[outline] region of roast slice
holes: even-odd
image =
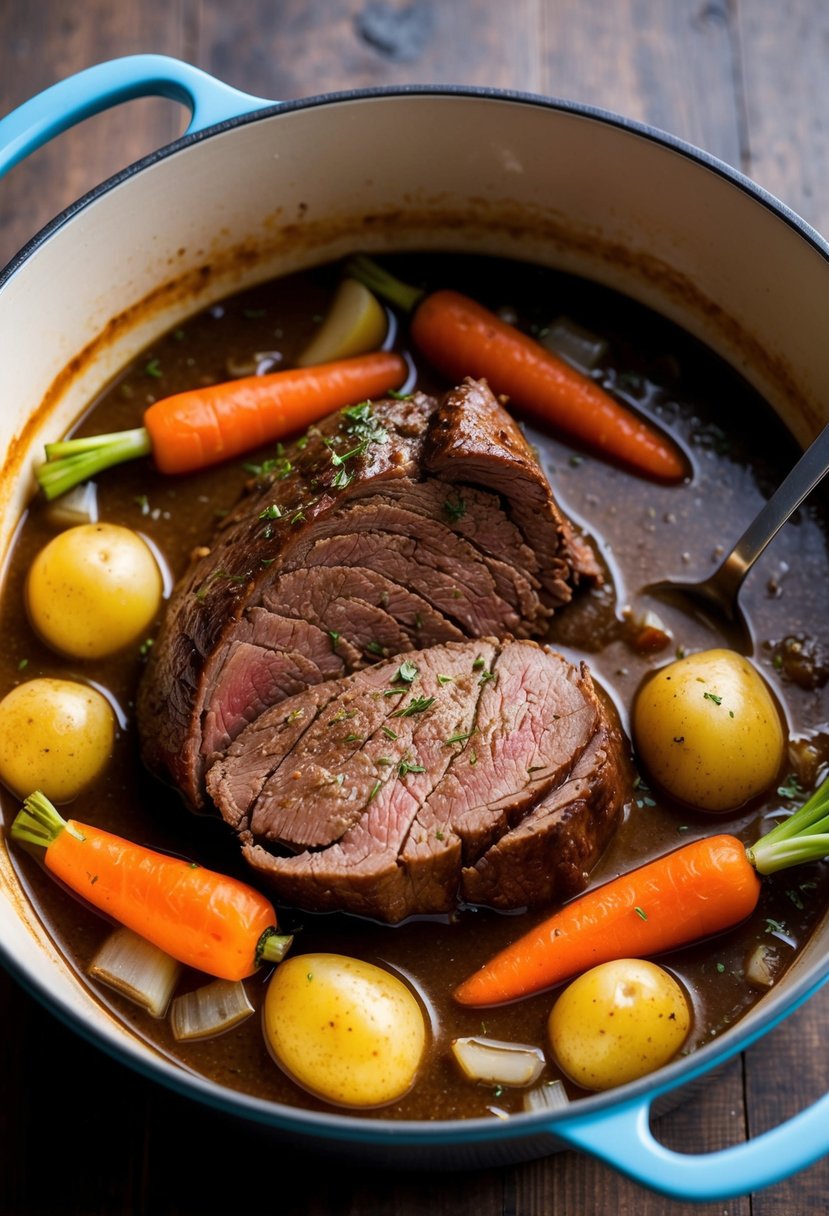
[[[597,694],[588,671],[533,641],[484,639],[435,645],[323,683],[270,708],[244,729],[207,772],[208,793],[239,836],[246,859],[269,881],[281,901],[312,911],[342,910],[394,924],[411,915],[447,913],[464,901],[505,909],[540,905],[581,891],[614,827],[629,784],[623,740],[616,720]]]
[[[483,383],[468,381],[438,401],[423,394],[362,404],[332,416],[277,457],[218,529],[210,550],[195,559],[175,589],[140,685],[137,709],[143,756],[150,769],[171,780],[193,806],[203,805],[205,768],[270,707],[308,688],[407,650],[480,635],[538,637],[545,633],[551,612],[568,601],[580,580],[598,577],[594,556],[558,509],[546,479],[521,432]]]

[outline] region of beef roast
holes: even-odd
[[[248,862],[269,880],[280,900],[311,911],[343,910],[392,923],[415,914],[446,913],[463,901],[505,909],[543,904],[578,893],[610,836],[629,786],[622,736],[615,718],[598,696],[588,671],[533,641],[483,639],[433,646],[315,685],[267,710],[246,727],[208,771],[206,788],[238,835]]]
[[[598,576],[594,556],[559,510],[538,462],[513,421],[482,382],[468,381],[438,401],[424,394],[357,405],[332,416],[272,460],[217,532],[211,547],[196,557],[174,592],[139,689],[138,718],[144,760],[153,771],[171,778],[194,807],[203,804],[205,768],[271,706],[399,652],[479,635],[542,637],[552,611],[569,600],[578,581]]]

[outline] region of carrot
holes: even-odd
[[[191,472],[239,455],[266,443],[274,442],[309,425],[337,409],[400,387],[410,373],[403,356],[391,351],[378,351],[333,362],[240,379],[183,392],[154,402],[144,413],[142,428],[98,436],[75,438],[46,445],[46,461],[35,472],[43,495],[52,500],[80,482],[116,464],[151,454],[159,470],[170,474]]]
[[[541,424],[551,425],[595,452],[661,482],[679,481],[687,473],[687,464],[674,442],[613,398],[593,380],[550,351],[467,296],[452,290],[439,290],[428,295],[400,282],[366,257],[357,257],[347,263],[347,272],[380,295],[411,313],[410,333],[415,344],[439,371],[454,381],[467,376],[486,379],[494,393],[507,396],[512,404]]]
[[[490,1005],[509,1001],[557,984],[597,964],[617,958],[645,956],[665,951],[734,926],[755,910],[761,885],[740,841],[727,835],[698,840],[590,891],[565,906],[494,957],[457,987],[454,995],[461,1004],[473,1006]]]
[[[136,932],[182,963],[220,978],[236,981],[252,974],[262,962],[281,962],[293,938],[278,934],[276,913],[270,902],[256,890],[237,880],[186,861],[153,851],[95,827],[64,818],[39,790],[28,797],[11,826],[12,839],[45,847],[44,863],[53,875],[94,907]]]
[[[462,1004],[472,1006],[497,1004],[523,997],[566,980],[604,961],[661,953],[726,930],[748,917],[757,905],[761,887],[759,876],[829,856],[829,777],[801,807],[748,847],[729,834],[697,840],[579,896],[492,958],[456,988],[455,997]]]

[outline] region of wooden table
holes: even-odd
[[[822,231],[829,232],[829,7],[820,0],[418,0],[98,0],[38,0],[27,5],[7,0],[0,4],[0,114],[72,71],[111,57],[151,50],[187,59],[251,94],[282,99],[356,86],[440,82],[503,87],[575,99],[626,114],[681,136],[746,172]],[[283,1149],[277,1135],[265,1137],[158,1089],[73,1036],[3,974],[0,978],[0,1212],[13,1216],[134,1213],[155,1216],[279,1213],[316,1216],[356,1213],[410,1216],[428,1209],[436,1216],[602,1216],[606,1213],[801,1216],[829,1211],[829,1159],[759,1195],[708,1205],[674,1203],[645,1191],[588,1158],[570,1152],[516,1168],[437,1176],[330,1166]],[[669,1146],[697,1153],[735,1143],[775,1125],[829,1087],[829,989],[658,1124],[659,1134]],[[91,120],[32,157],[0,184],[0,265],[46,221],[98,181],[178,134],[186,122],[180,108],[161,100],[144,100]]]

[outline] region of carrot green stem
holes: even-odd
[[[23,807],[18,813],[12,823],[10,831],[12,839],[25,843],[48,848],[65,829],[82,841],[84,837],[59,814],[57,810],[41,791],[36,791],[25,799]]]
[[[801,807],[746,850],[749,861],[760,873],[768,874],[793,865],[821,859],[829,856],[829,779],[828,777]]]
[[[346,262],[345,273],[362,283],[373,292],[406,312],[412,312],[426,292],[401,281],[374,261],[363,255],[357,255]]]
[[[255,960],[257,964],[270,963],[276,964],[282,961],[290,948],[293,941],[293,936],[278,933],[275,929],[269,928],[264,931],[258,942],[255,953]]]
[[[104,470],[123,462],[151,454],[151,443],[149,433],[143,426],[132,430],[88,437],[78,438],[47,444],[45,448],[47,460],[37,468],[35,475],[43,494],[50,500],[58,497],[76,485]]]

